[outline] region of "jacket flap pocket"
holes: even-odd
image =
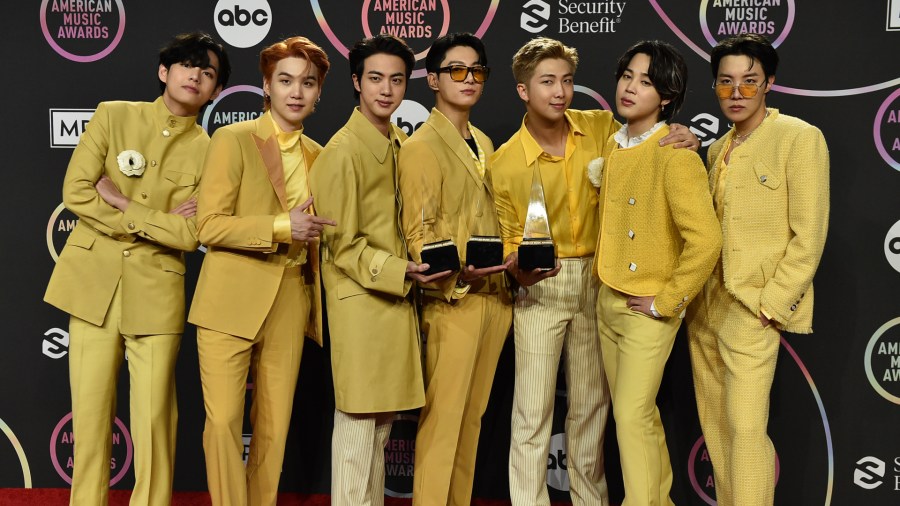
[[[168,170],[164,172],[164,177],[176,185],[181,186],[195,186],[197,181],[197,176],[194,174],[181,172],[173,170]]]
[[[754,169],[758,183],[771,189],[777,189],[781,183],[781,179],[778,174],[763,162],[758,162],[754,165]]]
[[[67,239],[66,243],[75,246],[86,249],[91,249],[96,237],[83,226],[76,226],[72,231]]]
[[[357,295],[364,294],[368,291],[349,277],[343,277],[338,279],[336,286],[337,299],[342,299]]]
[[[166,255],[162,255],[158,257],[162,270],[175,273],[180,275],[184,275],[186,270],[184,262],[180,260],[182,259]]]

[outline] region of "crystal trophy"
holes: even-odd
[[[552,270],[556,265],[555,250],[550,231],[549,220],[539,168],[539,164],[536,159],[534,171],[530,198],[524,228],[523,238],[518,250],[518,266],[520,271],[531,271],[535,269]]]

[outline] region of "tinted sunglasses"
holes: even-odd
[[[451,66],[442,67],[437,70],[438,73],[449,73],[451,80],[457,82],[464,82],[470,72],[477,83],[483,83],[488,80],[490,72],[490,68],[485,66],[478,65],[474,66],[454,65],[449,65]]]

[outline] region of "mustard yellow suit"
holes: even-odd
[[[610,137],[604,152],[606,160],[602,172],[599,203],[600,229],[596,258],[598,275],[603,283],[599,293],[597,312],[603,361],[611,392],[625,491],[624,506],[669,506],[672,472],[663,428],[656,402],[665,366],[681,323],[680,314],[701,288],[715,265],[721,249],[721,234],[706,185],[706,173],[701,159],[692,151],[659,146],[659,140],[669,134],[669,126],[663,125],[641,143],[627,148],[620,147],[614,136]],[[628,295],[654,296],[655,307],[662,318],[656,319],[626,307]]]
[[[71,504],[106,504],[110,473],[111,429],[116,411],[116,381],[126,348],[129,358],[131,418],[129,427],[134,440],[136,481],[131,504],[170,504],[177,420],[174,378],[174,366],[184,324],[184,252],[198,248],[195,221],[167,212],[191,198],[200,179],[201,162],[210,138],[196,123],[196,117],[178,117],[169,112],[161,97],[154,102],[106,102],[99,104],[70,160],[63,186],[63,200],[67,208],[79,216],[50,279],[44,300],[70,314],[70,382],[72,390],[73,427],[76,437]],[[105,174],[131,202],[124,213],[102,201],[93,185]],[[139,151],[146,160],[145,172],[139,176],[126,176],[120,169],[116,157],[125,150]]]
[[[302,258],[303,243],[291,243],[290,237],[277,237],[275,221],[301,198],[285,194],[285,174],[273,120],[269,112],[257,119],[222,127],[214,133],[204,164],[205,179],[200,189],[198,204],[198,234],[207,249],[188,319],[198,327],[198,350],[207,418],[203,438],[210,495],[215,505],[275,505],[305,331],[320,344],[320,302],[316,245],[312,242],[303,266],[289,266],[289,262]],[[242,432],[248,369],[254,386],[250,419],[253,433],[246,471],[242,462],[243,448]],[[308,168],[322,147],[303,135],[299,142]]]
[[[721,506],[743,505],[764,506],[774,502],[775,451],[767,433],[769,398],[780,340],[780,330],[796,333],[812,332],[813,280],[826,239],[829,209],[829,155],[823,135],[814,126],[769,108],[767,117],[745,142],[734,148],[726,165],[723,158],[734,137],[734,130],[712,145],[708,153],[709,181],[722,231],[723,247],[721,260],[688,314],[688,333],[699,417],[714,470],[717,500]],[[770,315],[776,326],[763,327],[759,319],[760,312]]]
[[[497,364],[511,321],[511,302],[504,273],[494,274],[476,281],[467,287],[456,288],[458,272],[434,286],[425,287],[421,330],[425,337],[425,405],[420,414],[416,443],[413,504],[425,506],[468,506],[471,502],[476,456],[482,416],[487,406]],[[399,153],[400,188],[403,197],[402,224],[411,255],[418,263],[424,241],[452,238],[464,261],[468,237],[475,235],[499,236],[499,228],[488,173],[482,174],[493,151],[492,142],[483,132],[469,125],[483,159],[479,159],[454,126],[439,110],[433,109],[428,119],[402,146]],[[425,239],[424,227],[440,231],[448,235]]]
[[[383,503],[384,481],[383,448],[390,431],[391,417],[383,414],[420,407],[425,403],[417,319],[410,291],[413,283],[406,278],[407,250],[399,223],[401,206],[396,165],[396,152],[405,135],[399,128],[391,125],[390,138],[386,137],[356,108],[348,121],[325,146],[310,174],[310,184],[320,214],[335,220],[338,225],[326,228],[321,243],[322,276],[326,295],[336,411],[332,443],[332,504],[353,506]]]

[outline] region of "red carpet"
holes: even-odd
[[[45,488],[26,489],[16,488],[0,489],[0,505],[7,506],[59,506],[68,505],[69,489]],[[279,506],[330,506],[330,495],[320,495],[280,494],[278,502]],[[212,506],[207,492],[175,492],[173,499],[172,506]],[[110,491],[109,506],[127,506],[131,491],[117,490]],[[474,499],[472,505],[477,506],[509,506],[509,501]],[[406,506],[411,504],[411,499],[385,498],[385,506]],[[553,503],[553,506],[565,506],[571,503]]]

